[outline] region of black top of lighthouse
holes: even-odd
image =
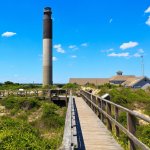
[[[49,7],[45,7],[44,9],[43,24],[43,38],[45,39],[49,38],[47,39],[52,39],[52,9]]]
[[[52,12],[51,7],[45,7],[44,10],[44,14],[48,14],[48,15],[52,14]]]

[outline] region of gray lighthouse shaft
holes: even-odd
[[[52,75],[52,21],[51,17],[52,11],[51,13],[51,8],[47,7],[45,8],[44,9],[43,27],[43,86],[47,85],[51,85],[53,84]]]

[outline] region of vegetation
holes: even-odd
[[[75,83],[69,83],[65,85],[64,84],[63,89],[69,90],[67,89],[72,90],[77,90],[81,87],[77,84]]]
[[[69,91],[71,90],[73,92],[71,93],[75,95],[77,92],[78,91],[79,91],[81,87],[77,84],[75,83],[69,83],[65,85],[61,88],[66,90]]]
[[[6,81],[6,82],[3,83],[5,84],[0,84],[0,90],[12,90],[25,89],[32,89],[37,88],[35,89],[40,88],[41,88],[41,85],[29,84],[24,84],[14,83],[10,81]]]
[[[0,100],[0,104],[4,106],[5,106],[6,109],[8,113],[4,116],[0,118],[0,149],[3,150],[24,150],[28,149],[45,150],[51,150],[49,149],[55,150],[61,145],[62,139],[65,120],[65,116],[66,108],[61,108],[54,104],[50,102],[44,101],[40,101],[36,98],[16,97],[11,96]]]
[[[144,113],[148,115],[150,115],[150,92],[142,90],[143,89],[133,89],[129,88],[119,87],[114,86],[110,88],[111,87],[103,86],[100,91],[99,94],[99,95],[103,95],[105,93],[109,93],[111,97],[111,100],[116,103],[123,106],[133,110],[139,110],[139,109]]]
[[[23,149],[21,150],[30,149],[36,149],[38,150],[43,149],[43,150],[47,149],[52,149],[53,147],[52,143],[51,142],[47,140],[42,138],[38,130],[34,128],[29,124],[25,121],[17,119],[13,119],[8,117],[2,117],[0,121],[0,149],[3,150],[18,150]]]

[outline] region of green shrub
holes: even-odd
[[[60,139],[55,138],[51,140],[45,139],[41,137],[39,131],[36,129],[35,129],[30,125],[26,122],[18,119],[14,119],[3,117],[0,121],[0,149],[3,150],[28,150],[26,149],[34,150],[32,149],[41,150],[50,150],[48,149],[56,150],[60,144]]]
[[[20,109],[23,110],[30,110],[34,108],[39,108],[41,104],[40,103],[38,99],[34,98],[17,97],[15,97],[11,96],[9,97],[8,97],[4,99],[1,101],[2,105],[6,107],[7,109],[11,109],[11,114],[13,114],[17,113]]]
[[[141,141],[147,145],[149,148],[150,146],[150,125],[142,125],[137,127],[137,133],[136,131],[137,136],[140,140]]]
[[[60,113],[59,115],[59,110],[60,108],[56,105],[52,103],[46,103],[45,105],[44,103],[43,110],[42,119],[45,126],[47,126],[49,128],[56,128],[63,127],[64,125],[65,119]]]

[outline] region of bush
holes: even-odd
[[[49,128],[56,128],[63,127],[65,122],[65,118],[59,114],[59,110],[60,108],[56,105],[52,103],[46,103],[45,105],[44,103],[43,110],[42,119],[44,123],[44,126],[47,126]]]
[[[7,81],[3,83],[6,85],[13,85],[14,83],[10,81]]]
[[[70,90],[77,90],[79,87],[80,86],[75,83],[73,84],[74,83],[69,83],[65,85],[64,84],[63,89]]]
[[[16,112],[20,109],[25,110],[29,110],[35,108],[39,108],[41,104],[40,103],[36,98],[32,98],[16,97],[11,96],[9,97],[8,97],[4,99],[1,101],[2,105],[6,107],[7,109],[11,109],[15,112]]]
[[[137,131],[137,137],[144,143],[148,146],[150,147],[150,125],[145,125],[141,126],[138,126]]]
[[[0,121],[0,149],[3,150],[11,150],[9,149],[16,150],[25,150],[30,149],[30,150],[34,149],[39,150],[46,150],[53,149],[53,150],[57,149],[58,145],[56,144],[58,139],[56,139],[48,140],[41,137],[38,130],[33,128],[33,127],[26,122],[18,119],[14,119],[3,117]],[[54,144],[56,145],[53,145]]]

